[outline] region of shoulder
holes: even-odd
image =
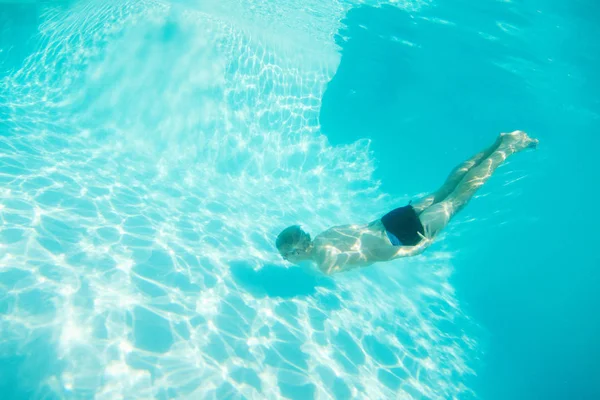
[[[315,243],[313,250],[313,259],[321,271],[326,274],[331,274],[334,266],[336,262],[338,256],[342,252],[334,246],[329,245],[325,242],[320,244]]]
[[[325,239],[317,240],[313,241],[313,253],[316,259],[322,259],[330,256],[334,256],[340,253],[341,251],[330,243],[330,242]]]

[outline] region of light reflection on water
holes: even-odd
[[[41,18],[39,48],[2,82],[6,127],[0,142],[0,252],[1,356],[15,365],[13,390],[17,395],[35,392],[63,398],[96,396],[111,399],[124,397],[257,398],[330,398],[450,397],[468,393],[461,376],[472,372],[467,360],[476,352],[475,341],[462,329],[466,322],[448,282],[452,254],[440,252],[330,279],[301,268],[283,266],[272,243],[281,227],[300,221],[316,231],[341,222],[367,220],[397,203],[381,193],[371,179],[373,164],[366,141],[333,148],[320,133],[317,119],[324,88],[335,72],[338,57],[331,49],[295,48],[239,28],[233,22],[207,13],[173,8],[164,2],[136,1],[121,5],[88,2],[46,9]],[[331,4],[340,17],[345,6]]]

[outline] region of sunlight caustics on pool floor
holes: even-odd
[[[331,225],[374,217],[398,202],[381,192],[371,177],[374,165],[366,140],[334,148],[320,132],[318,122],[321,97],[339,62],[335,47],[319,45],[333,33],[350,4],[315,2],[311,22],[321,28],[296,45],[217,12],[158,1],[131,1],[123,4],[86,1],[71,5],[48,5],[40,18],[39,33],[30,54],[1,82],[0,115],[5,121],[0,144],[0,357],[15,366],[12,394],[52,398],[313,398],[463,398],[470,393],[463,377],[473,373],[470,362],[477,354],[476,340],[468,333],[469,320],[461,311],[448,278],[452,269],[450,253],[438,252],[358,273],[348,273],[332,279],[284,265],[274,250],[274,237],[283,226],[302,221],[314,233]],[[294,15],[300,5],[274,2],[281,15]],[[256,21],[267,21],[259,10],[244,10]],[[304,26],[298,16],[288,29]]]

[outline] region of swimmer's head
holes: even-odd
[[[276,246],[284,260],[286,260],[292,263],[297,263],[311,258],[310,251],[312,246],[310,235],[297,225],[293,225],[283,230],[278,236],[276,240]]]

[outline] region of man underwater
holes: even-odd
[[[437,191],[412,204],[392,210],[381,218],[364,225],[347,225],[333,227],[319,234],[311,241],[310,235],[297,225],[291,226],[283,230],[276,239],[276,247],[284,259],[295,264],[305,261],[313,261],[324,274],[332,274],[381,262],[420,254],[431,244],[435,237],[468,202],[479,188],[490,178],[495,169],[503,163],[509,156],[529,148],[536,148],[539,141],[531,138],[523,131],[500,134],[493,145],[459,165],[451,172],[443,186]]]

